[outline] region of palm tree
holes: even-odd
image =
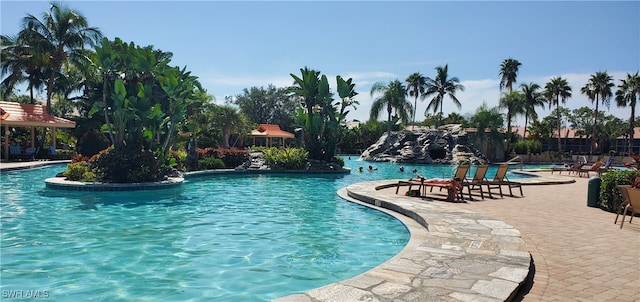
[[[435,68],[437,72],[435,79],[426,78],[426,92],[422,95],[425,97],[435,94],[428,105],[426,111],[433,109],[434,114],[440,108],[440,116],[439,121],[442,122],[442,115],[443,101],[445,96],[448,95],[459,109],[461,108],[461,104],[455,95],[457,90],[464,91],[464,86],[459,83],[459,79],[456,77],[449,78],[448,73],[448,64],[443,67],[439,66]]]
[[[50,12],[44,12],[41,20],[30,14],[23,18],[23,28],[18,35],[27,41],[34,49],[34,51],[43,55],[47,58],[46,65],[48,76],[46,84],[47,90],[46,108],[49,113],[51,110],[51,100],[55,87],[55,81],[56,77],[60,72],[62,66],[68,62],[74,63],[87,62],[88,60],[83,50],[86,45],[93,46],[95,41],[99,40],[102,36],[101,32],[96,28],[88,26],[87,20],[82,14],[59,3],[51,2]]]
[[[388,117],[387,118],[387,138],[385,143],[388,143],[391,134],[392,112],[395,109],[397,115],[400,119],[401,123],[407,124],[412,110],[412,106],[410,102],[406,100],[406,90],[403,84],[399,80],[395,80],[386,85],[381,82],[377,82],[372,85],[370,93],[372,97],[377,93],[381,94],[374,99],[370,112],[370,120],[376,120],[384,107],[386,107]]]
[[[416,72],[412,74],[405,80],[407,83],[406,91],[409,96],[414,97],[414,103],[412,119],[413,124],[412,125],[412,129],[414,128],[415,122],[417,106],[417,98],[425,93],[426,87],[426,79],[420,72]]]
[[[586,95],[593,102],[595,102],[594,120],[591,139],[590,158],[593,154],[596,142],[596,132],[598,117],[598,104],[601,102],[609,108],[610,100],[613,95],[612,91],[612,87],[614,87],[613,78],[606,72],[599,71],[592,75],[588,82],[581,89],[581,93]]]
[[[513,91],[508,93],[503,93],[503,95],[499,101],[499,107],[507,110],[506,118],[507,122],[507,132],[511,134],[511,123],[512,119],[519,115],[524,114],[525,112],[524,96],[521,92],[517,91]]]
[[[4,79],[0,85],[0,95],[5,96],[10,95],[13,91],[15,86],[23,82],[27,82],[30,95],[30,103],[35,104],[34,93],[34,89],[38,90],[42,88],[45,79],[44,72],[44,57],[38,53],[34,52],[32,47],[26,44],[24,40],[16,37],[1,35],[0,40],[1,50],[0,54],[1,70],[0,74]]]
[[[501,80],[499,86],[501,92],[505,86],[510,93],[512,90],[512,86],[516,81],[517,76],[518,72],[518,69],[522,64],[518,61],[512,58],[509,58],[504,60],[501,64],[499,74],[501,76]]]
[[[215,106],[213,117],[213,125],[222,129],[222,147],[225,149],[229,149],[230,147],[229,139],[233,131],[237,131],[242,127],[242,123],[244,119],[241,114],[236,108],[229,105],[224,105],[220,106]]]
[[[504,121],[503,116],[500,112],[498,107],[489,108],[487,104],[483,103],[480,107],[477,108],[474,114],[470,117],[469,122],[476,127],[477,130],[473,136],[474,140],[479,141],[481,151],[486,154],[495,158],[497,147],[502,146],[503,136],[498,129],[504,125]],[[489,133],[485,132],[488,128]]]
[[[538,117],[534,107],[543,107],[546,101],[544,97],[540,91],[541,87],[537,84],[532,82],[528,84],[521,84],[520,87],[523,94],[524,100],[525,114],[524,134],[526,137],[528,123],[530,117],[534,122]]]
[[[637,104],[637,101],[640,97],[640,77],[637,71],[634,75],[627,73],[627,79],[622,79],[617,91],[616,92],[616,97],[615,97],[618,107],[622,107],[629,106],[631,110],[631,114],[629,120],[629,128],[628,132],[629,138],[629,150],[628,148],[629,155],[633,155],[633,147],[635,119],[635,108]]]
[[[565,104],[567,99],[572,96],[572,90],[567,81],[567,80],[560,77],[556,77],[551,79],[545,86],[545,90],[544,94],[549,104],[550,109],[554,105],[556,106],[557,122],[558,146],[558,152],[562,152],[561,141],[561,128],[560,103]]]

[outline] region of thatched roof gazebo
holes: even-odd
[[[282,138],[282,146],[286,145],[285,144],[285,139],[290,138],[295,138],[295,135],[289,132],[284,131],[280,129],[279,125],[271,124],[259,124],[258,128],[251,131],[250,135],[253,139],[253,145],[257,144],[256,143],[256,138],[265,138],[265,146],[271,147],[273,143],[273,138]]]
[[[4,143],[3,147],[4,159],[9,160],[9,147],[10,143],[9,136],[10,132],[8,127],[29,127],[31,130],[31,147],[35,146],[34,132],[36,127],[52,128],[53,133],[52,138],[52,142],[54,149],[56,145],[55,132],[57,128],[75,128],[75,122],[48,114],[43,105],[22,104],[14,102],[8,102],[0,101],[0,126],[4,131]]]

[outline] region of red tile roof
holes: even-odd
[[[260,124],[257,129],[251,131],[251,136],[258,137],[269,137],[290,138],[294,138],[295,136],[294,134],[281,130],[279,126],[274,124]]]
[[[0,101],[0,125],[3,125],[30,127],[31,126],[40,127],[75,128],[75,122],[48,114],[43,105],[20,104],[20,103]]]

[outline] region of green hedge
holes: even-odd
[[[600,208],[612,212],[616,211],[622,201],[622,197],[616,185],[630,185],[635,177],[640,174],[640,171],[636,170],[621,170],[617,171],[615,170],[603,174],[601,177],[601,181],[599,203]]]
[[[208,157],[198,161],[198,168],[202,170],[221,169],[225,168],[225,163],[221,160],[223,159],[212,157]]]

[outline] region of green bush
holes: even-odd
[[[514,146],[514,150],[516,154],[527,154],[529,153],[528,148],[528,142],[526,141],[521,140],[521,141],[516,142]]]
[[[97,180],[96,175],[89,165],[86,161],[81,161],[72,163],[67,166],[67,170],[62,174],[69,180],[76,181],[93,182]]]
[[[344,167],[344,159],[341,157],[334,157],[333,161],[340,165],[340,167]]]
[[[216,169],[221,169],[225,168],[225,165],[222,159],[213,157],[208,157],[198,161],[198,165],[199,169],[205,170]]]
[[[109,147],[110,144],[108,140],[103,134],[96,131],[90,131],[83,135],[77,143],[77,147],[78,153],[82,154],[85,156],[90,157]]]
[[[628,170],[614,171],[616,170],[605,173],[601,177],[601,182],[599,198],[599,206],[603,209],[612,212],[616,211],[622,201],[622,197],[616,185],[630,185],[635,177],[640,174],[640,171],[636,170]]]
[[[542,146],[540,142],[536,140],[523,140],[516,142],[514,145],[514,151],[518,154],[538,154],[542,152]]]
[[[270,165],[275,169],[296,170],[300,170],[304,168],[307,162],[309,153],[305,150],[300,148],[279,148],[271,147],[273,148],[268,148],[263,151],[266,163]]]
[[[126,183],[154,182],[162,179],[165,175],[161,175],[158,163],[154,152],[149,150],[139,150],[135,148],[124,146],[116,148],[109,149],[92,159],[94,163],[95,168],[100,175],[103,182]]]
[[[527,142],[528,153],[538,154],[542,152],[542,143],[536,140],[529,140]]]

